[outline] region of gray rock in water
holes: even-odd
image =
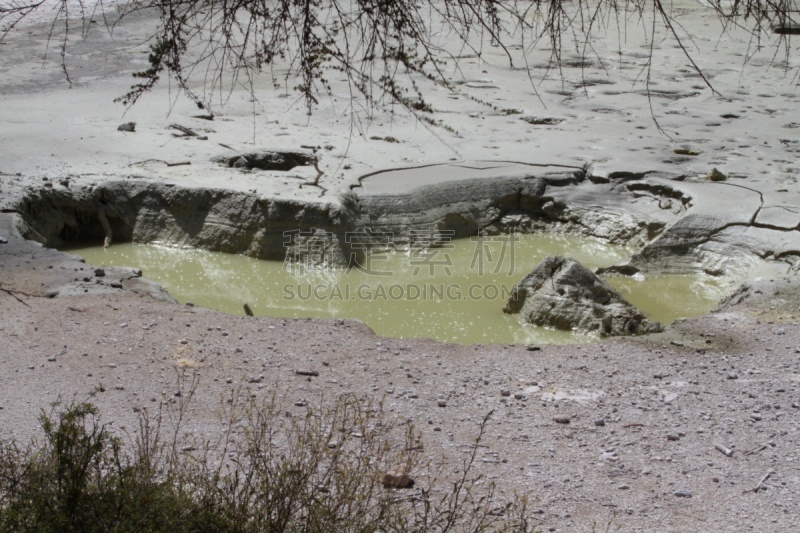
[[[552,327],[563,330],[575,330],[598,333],[603,336],[637,335],[657,332],[663,330],[661,325],[648,319],[610,286],[576,261],[559,256],[547,257],[515,286],[504,309],[506,313],[521,313],[526,321],[539,326]]]
[[[128,122],[122,124],[118,126],[118,131],[129,132],[135,132],[136,124],[136,122]]]

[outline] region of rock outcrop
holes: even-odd
[[[540,326],[551,327],[563,330],[576,330],[597,333],[602,336],[617,336],[653,333],[663,330],[660,324],[649,320],[610,286],[576,261],[559,256],[553,256],[545,259],[515,286],[504,309],[506,313],[520,313],[527,322]]]

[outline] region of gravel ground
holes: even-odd
[[[532,500],[542,531],[604,531],[607,525],[622,531],[789,531],[795,528],[800,489],[800,448],[798,398],[800,338],[796,298],[760,289],[767,304],[743,303],[707,317],[685,321],[659,335],[576,346],[459,346],[430,341],[379,338],[361,323],[338,320],[292,320],[227,316],[213,311],[162,302],[129,289],[114,289],[116,270],[99,277],[72,257],[15,240],[0,246],[4,276],[0,288],[0,388],[0,438],[26,441],[38,433],[37,414],[56,400],[85,399],[93,389],[102,388],[94,399],[105,421],[122,431],[135,429],[136,410],[170,400],[181,387],[179,372],[198,375],[200,382],[184,427],[198,436],[213,436],[219,429],[222,400],[236,387],[248,389],[258,398],[276,394],[292,411],[303,412],[296,404],[330,402],[344,392],[383,400],[389,416],[410,420],[421,433],[426,457],[451,473],[459,469],[486,413],[494,411],[479,449],[475,471],[498,485],[502,497],[524,492]],[[60,293],[86,295],[44,297],[59,280],[72,288]],[[297,369],[317,370],[315,378],[296,374]]]

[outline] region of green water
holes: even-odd
[[[520,324],[516,316],[504,314],[502,309],[513,286],[547,256],[560,254],[576,259],[590,269],[616,264],[630,255],[630,250],[589,239],[548,235],[518,235],[452,241],[447,247],[429,252],[375,253],[358,268],[290,272],[281,262],[257,260],[238,255],[133,244],[119,244],[106,249],[99,246],[69,249],[91,264],[103,266],[130,266],[142,269],[145,276],[165,287],[177,300],[234,314],[244,314],[243,304],[247,302],[255,314],[279,317],[355,318],[363,321],[380,335],[403,338],[429,338],[458,343],[559,343],[592,341],[592,337]],[[711,310],[728,286],[712,278],[692,276],[659,276],[640,280],[623,277],[611,277],[607,280],[630,301],[651,318],[666,323],[681,317],[699,316]]]

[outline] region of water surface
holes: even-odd
[[[117,244],[107,249],[97,246],[69,250],[94,265],[140,267],[146,277],[164,286],[176,300],[235,314],[244,314],[243,304],[247,302],[256,315],[296,318],[357,318],[381,335],[402,338],[429,338],[458,343],[559,343],[592,341],[594,337],[521,324],[515,316],[501,312],[513,286],[547,256],[560,254],[577,260],[590,269],[618,264],[630,255],[631,250],[586,238],[548,235],[517,235],[454,240],[438,250],[374,253],[357,268],[313,270],[238,255],[137,244]],[[730,285],[708,276],[657,276],[640,279],[615,276],[605,279],[652,319],[666,323],[682,317],[698,316],[709,312]]]

